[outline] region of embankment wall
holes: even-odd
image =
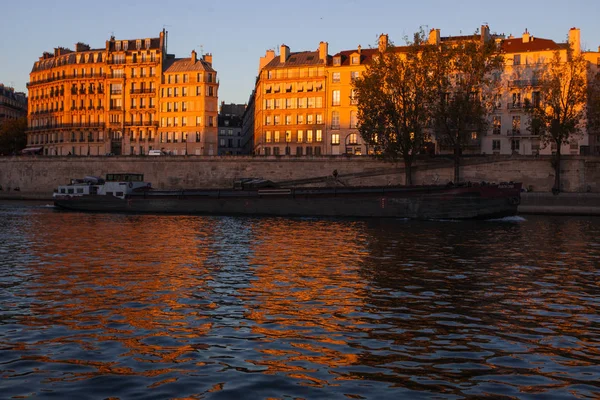
[[[246,177],[257,177],[271,180],[276,182],[332,176],[333,171],[337,169],[339,181],[349,185],[388,185],[405,183],[403,163],[388,163],[365,157],[326,157],[310,158],[276,157],[166,157],[0,157],[0,197],[12,191],[17,187],[23,196],[48,197],[58,185],[65,184],[72,178],[80,178],[88,175],[103,176],[107,173],[128,172],[144,174],[147,181],[152,182],[153,187],[164,189],[177,189],[207,187],[230,187],[235,179]],[[462,159],[461,180],[476,182],[519,181],[534,192],[549,192],[554,184],[554,173],[549,158],[487,156]],[[562,191],[575,193],[600,192],[600,157],[566,156],[562,163]],[[413,184],[445,184],[453,179],[452,159],[435,157],[417,161],[413,175]],[[320,183],[310,183],[318,185],[326,184],[325,180]]]

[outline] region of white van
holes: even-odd
[[[148,156],[158,156],[165,155],[165,153],[161,150],[149,150]]]

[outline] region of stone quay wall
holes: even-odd
[[[140,157],[125,156],[109,157],[0,157],[0,198],[51,198],[52,192],[57,186],[68,183],[70,179],[88,176],[104,176],[108,173],[143,173],[156,189],[170,189],[232,187],[233,181],[240,178],[262,178],[276,182],[295,181],[299,185],[312,185],[319,186],[335,184],[332,171],[337,171],[339,181],[347,185],[392,185],[405,183],[404,164],[384,162],[367,157],[349,157],[337,156],[306,158],[284,157],[226,157],[180,156]],[[525,188],[534,192],[550,192],[554,182],[554,171],[548,157],[535,158],[522,156],[480,156],[476,157],[465,157],[462,161],[461,173],[462,181],[481,182],[505,182],[510,181],[523,182]],[[600,193],[600,157],[565,156],[562,163],[562,188],[564,192],[579,193]],[[413,173],[413,184],[445,184],[453,179],[453,160],[447,157],[433,157],[418,160]]]

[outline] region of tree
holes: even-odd
[[[556,144],[556,152],[552,160],[555,173],[555,181],[552,191],[556,194],[560,192],[561,146],[572,142],[581,131],[586,113],[587,91],[587,62],[581,54],[576,54],[569,48],[566,53],[566,58],[562,57],[560,51],[554,52],[552,59],[535,73],[542,101],[527,108],[531,118],[531,125],[532,129],[540,127],[541,140],[545,144]]]
[[[427,135],[426,129],[430,116],[429,106],[435,94],[429,69],[434,48],[425,43],[423,30],[415,34],[413,41],[407,41],[407,46],[402,48],[390,46],[383,52],[377,53],[363,75],[353,83],[357,102],[358,129],[364,141],[378,148],[376,155],[382,158],[395,161],[402,157],[405,168],[405,181],[407,185],[412,185],[412,166],[416,156],[422,148]]]
[[[436,78],[435,84],[438,95],[432,106],[433,112],[432,126],[434,133],[440,144],[453,149],[454,157],[454,179],[456,183],[460,182],[460,160],[463,150],[471,140],[473,132],[479,137],[487,128],[489,115],[493,107],[492,93],[497,93],[500,83],[500,74],[503,64],[503,60],[493,40],[476,40],[474,35],[473,40],[463,41],[440,45],[440,50],[435,53],[438,57],[434,74]]]
[[[27,123],[26,116],[18,119],[8,119],[0,124],[0,154],[10,155],[11,154],[18,154],[22,149],[26,147],[27,141],[26,135]]]

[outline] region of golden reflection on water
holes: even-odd
[[[589,325],[598,319],[597,284],[600,244],[592,248],[580,224],[543,219],[522,225],[440,224],[268,218],[264,219],[105,215],[51,212],[38,215],[25,229],[31,244],[23,282],[26,310],[18,316],[24,338],[0,341],[25,359],[57,368],[47,381],[70,382],[115,375],[147,378],[148,390],[173,386],[186,377],[211,376],[203,391],[189,391],[198,397],[227,389],[240,375],[227,375],[220,384],[216,377],[236,371],[244,376],[283,376],[306,388],[338,387],[349,381],[379,381],[391,386],[463,396],[465,388],[509,378],[516,371],[511,362],[519,361],[521,383],[504,383],[523,392],[545,392],[585,383],[600,358],[596,331]],[[541,384],[527,384],[530,375],[547,379]]]

